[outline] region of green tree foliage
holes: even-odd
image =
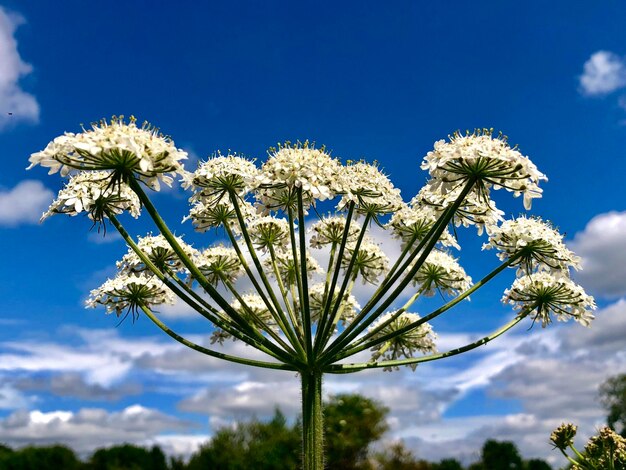
[[[545,461],[541,459],[531,459],[526,462],[525,470],[552,470],[552,467]]]
[[[148,449],[129,444],[125,444],[104,449],[100,449],[95,452],[84,468],[88,470],[168,470],[166,458],[162,450],[157,446]]]
[[[26,447],[19,450],[13,451],[9,448],[4,446],[0,446],[0,470],[7,470],[78,470],[82,465],[72,450],[64,446],[58,445],[43,447]]]
[[[377,465],[375,468],[378,470],[433,470],[435,467],[431,464],[425,461],[420,461],[416,460],[413,454],[410,450],[406,449],[403,443],[399,442],[392,445],[384,451],[377,454],[374,459]]]
[[[463,470],[461,463],[455,459],[443,459],[438,463],[432,464],[432,470]]]
[[[370,444],[379,439],[388,429],[385,419],[389,410],[381,404],[375,401],[356,394],[341,394],[333,397],[324,406],[325,430],[326,434],[325,441],[326,463],[328,468],[345,470],[367,468],[367,456]]]
[[[284,415],[277,409],[274,416],[268,423],[262,423],[256,420],[246,423],[240,423],[234,429],[224,428],[218,431],[210,442],[202,447],[200,451],[193,456],[188,465],[188,470],[244,470],[251,469],[262,470],[297,469],[300,458],[300,435],[297,428],[287,426]]]
[[[626,437],[626,374],[621,374],[610,378],[600,386],[600,395],[601,401],[608,413],[607,418],[607,424],[610,428],[619,433],[622,437]]]

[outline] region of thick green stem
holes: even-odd
[[[323,470],[324,466],[323,431],[324,431],[323,420],[322,397],[322,375],[321,371],[301,371],[302,395],[302,437],[303,445],[302,466],[303,470]]]

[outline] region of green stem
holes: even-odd
[[[297,192],[298,212],[298,228],[300,255],[301,281],[300,303],[302,311],[304,335],[305,335],[305,347],[309,363],[313,363],[313,354],[312,331],[311,315],[309,301],[307,259],[306,230],[304,217],[303,196],[303,192],[302,188],[298,188]],[[295,269],[297,273],[298,267],[296,264]]]
[[[181,261],[210,297],[214,299],[219,306],[239,325],[240,329],[274,352],[283,362],[290,363],[293,358],[283,350],[248,325],[245,321],[230,305],[208,281],[202,273],[186,254],[152,203],[143,190],[140,184],[134,177],[129,180],[129,185],[139,198],[141,202],[148,212],[158,229],[168,242]]]
[[[322,402],[322,373],[319,371],[301,371],[302,397],[302,440],[303,444],[302,465],[303,470],[324,470],[324,448],[323,444],[324,440],[323,415]]]
[[[154,324],[171,337],[180,343],[192,349],[212,357],[214,357],[236,363],[259,367],[272,369],[289,370],[291,371],[296,370],[292,365],[286,364],[266,362],[243,358],[222,353],[203,347],[192,342],[174,332],[156,317],[153,312],[144,305],[141,305],[142,310]]]
[[[533,307],[521,312],[511,321],[491,334],[465,346],[440,353],[414,358],[376,362],[362,363],[340,364],[332,365],[325,369],[326,372],[341,374],[357,372],[366,369],[392,367],[396,367],[404,365],[410,365],[437,360],[457,355],[474,349],[480,346],[484,345],[503,334],[522,320],[528,312],[532,310]]]
[[[405,262],[406,267],[420,251],[421,255],[403,279],[372,316],[366,318],[371,309],[377,304],[401,275],[404,268],[400,269],[392,279],[369,300],[355,319],[335,340],[327,349],[322,356],[329,362],[326,358],[331,358],[355,337],[375,320],[402,292],[417,272],[438,241],[445,228],[474,185],[476,179],[470,179],[453,204],[445,210],[437,222]],[[357,333],[353,334],[354,329],[358,329]],[[427,245],[422,252],[423,244]]]
[[[124,239],[127,244],[138,256],[151,272],[187,304],[215,325],[237,338],[248,344],[277,359],[282,360],[280,357],[259,343],[256,339],[251,337],[240,330],[227,319],[223,318],[213,307],[207,304],[201,297],[175,276],[171,276],[174,282],[158,269],[141,249],[137,245],[117,219],[114,214],[109,212],[107,215],[114,226]],[[193,302],[187,295],[188,294],[199,303]]]
[[[515,262],[520,255],[519,254],[510,258],[470,288],[444,305],[424,317],[409,324],[404,327],[382,336],[365,344],[361,344],[375,333],[373,330],[362,338],[351,348],[337,355],[333,358],[332,362],[336,361],[377,345],[392,338],[400,335],[420,326],[420,325],[432,320],[453,307],[485,285],[492,279],[505,269]],[[355,331],[353,338],[363,330],[359,327]]]

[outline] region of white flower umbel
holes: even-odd
[[[212,228],[218,228],[228,224],[235,233],[240,233],[241,229],[234,206],[231,202],[224,198],[219,203],[197,202],[191,207],[189,215],[183,218],[183,223],[187,220],[192,220],[195,230],[199,232],[205,232]],[[257,216],[256,210],[252,205],[245,201],[239,201],[239,207],[242,213],[244,220],[251,220]]]
[[[276,249],[284,248],[289,245],[289,225],[286,219],[269,216],[253,218],[247,226],[251,239],[257,247],[263,250],[267,250],[271,246]]]
[[[456,259],[447,253],[435,250],[430,253],[413,278],[414,283],[419,286],[424,296],[432,296],[438,291],[452,296],[457,295],[468,289],[471,285],[471,278],[467,275],[462,267],[458,263]]]
[[[279,146],[278,150],[270,148],[268,160],[262,165],[260,181],[267,190],[262,193],[261,199],[268,208],[273,209],[276,202],[284,199],[284,194],[273,194],[274,190],[301,188],[307,201],[311,204],[316,200],[325,200],[334,197],[337,184],[337,179],[342,167],[338,160],[333,158],[322,148],[318,149],[312,144],[307,141],[293,145],[288,142]]]
[[[346,218],[342,216],[327,216],[310,226],[310,230],[312,234],[310,241],[311,248],[319,249],[327,245],[336,244],[340,244],[343,238],[346,222]],[[359,232],[359,227],[355,224],[351,224],[348,230],[347,241],[354,242],[358,236]]]
[[[326,305],[327,299],[327,294],[325,295],[325,283],[319,283],[309,287],[309,306],[311,310],[311,317],[312,321],[317,322],[319,321]],[[339,319],[344,326],[349,323],[354,319],[356,312],[360,307],[355,297],[351,295],[344,295],[338,311]],[[335,292],[333,296],[333,301],[331,307],[336,303],[339,292]],[[334,311],[330,307],[330,312]]]
[[[580,270],[580,258],[568,249],[563,242],[563,236],[548,223],[543,221],[539,218],[527,218],[523,216],[516,219],[503,222],[501,226],[493,228],[490,232],[489,242],[483,245],[483,249],[497,249],[499,258],[504,261],[515,256],[520,256],[512,264],[527,274],[529,274],[535,270],[544,270],[568,272],[570,266]]]
[[[164,136],[155,128],[146,122],[139,128],[132,116],[127,124],[121,115],[109,121],[103,120],[92,125],[91,129],[78,134],[67,133],[51,141],[44,150],[32,154],[29,160],[31,164],[28,169],[38,165],[50,168],[50,173],[60,172],[65,176],[73,170],[111,170],[112,179],[125,181],[131,172],[155,190],[159,190],[159,179],[170,186],[174,178],[165,174],[177,174],[183,171],[181,160],[187,159],[187,153],[177,148],[169,137]]]
[[[444,194],[472,179],[476,180],[476,192],[483,197],[489,200],[489,190],[503,188],[513,192],[515,197],[523,195],[525,209],[530,209],[533,198],[541,197],[542,190],[538,186],[539,180],[548,180],[527,157],[522,155],[516,148],[511,148],[505,136],[499,135],[494,138],[492,130],[483,129],[464,134],[457,132],[449,137],[449,142],[442,140],[436,142],[433,151],[428,152],[421,167],[431,173],[431,188]]]
[[[235,249],[219,245],[203,250],[196,258],[196,264],[198,268],[206,278],[208,282],[215,286],[224,281],[233,282],[243,274],[243,267]]]
[[[64,188],[60,190],[58,195],[49,208],[42,216],[41,221],[54,214],[66,214],[72,216],[85,212],[93,221],[102,222],[106,216],[108,210],[116,215],[128,211],[135,219],[140,215],[141,205],[137,195],[130,189],[126,183],[120,182],[116,184],[111,184],[111,173],[106,171],[91,171],[87,172],[81,172],[71,176]]]
[[[345,210],[350,202],[354,202],[359,213],[383,214],[392,212],[402,207],[402,201],[399,189],[395,188],[387,176],[382,173],[377,166],[363,162],[349,163],[342,171],[339,177],[340,190],[342,197],[337,206],[338,210]]]
[[[144,237],[139,237],[137,244],[138,248],[142,251],[159,270],[166,270],[174,272],[181,272],[185,271],[183,264],[170,245],[165,238],[161,235],[154,236],[150,234]],[[139,257],[135,251],[131,249],[121,260],[117,262],[117,268],[121,271],[128,273],[138,273],[150,270]],[[198,251],[183,241],[181,237],[176,237],[177,242],[183,249],[189,258],[198,256]]]
[[[252,160],[233,154],[223,155],[219,152],[207,161],[201,163],[190,179],[194,192],[193,201],[202,201],[209,204],[218,202],[231,191],[241,197],[250,191],[257,188],[260,182],[260,172]]]
[[[435,346],[436,335],[429,324],[423,323],[417,327],[399,335],[391,338],[377,346],[372,348],[372,361],[377,361],[382,358],[386,360],[394,360],[404,358],[412,358],[418,352],[425,353],[431,353],[436,352],[436,344]],[[420,316],[413,313],[402,313],[387,325],[375,334],[371,339],[376,339],[393,333],[419,320]],[[388,321],[396,312],[388,312],[380,317],[369,327],[369,331],[375,330],[380,325]],[[387,367],[382,370],[388,371],[397,370],[399,367]],[[415,370],[417,364],[411,364],[408,366]]]
[[[544,271],[517,278],[511,288],[505,291],[502,301],[511,305],[519,312],[523,312],[530,307],[535,306],[534,310],[528,314],[534,321],[540,320],[543,328],[552,322],[551,314],[554,314],[559,321],[567,321],[570,317],[584,326],[589,326],[594,317],[592,311],[597,308],[593,297],[587,295],[582,287],[576,284],[567,277],[557,277],[552,273]]]
[[[402,208],[393,213],[385,228],[392,230],[394,237],[401,240],[403,249],[409,244],[413,244],[420,241],[426,236],[442,214],[442,212],[431,206],[408,205],[404,204]],[[439,243],[444,246],[450,246],[461,249],[456,240],[446,228],[439,239]]]
[[[232,307],[244,321],[255,327],[266,331],[270,328],[276,328],[271,314],[262,298],[256,294],[252,293],[241,295],[241,300],[235,298],[231,303]],[[217,327],[211,336],[211,343],[217,343],[222,344],[227,339],[237,340],[236,338],[227,332]]]
[[[173,304],[175,299],[173,292],[162,282],[155,277],[145,273],[137,274],[131,274],[119,273],[115,278],[109,279],[100,287],[91,291],[90,296],[86,303],[87,307],[94,308],[99,304],[103,305],[108,313],[114,313],[118,316],[130,313],[135,317],[142,306],[151,307],[163,304]]]
[[[352,259],[353,265],[352,272],[354,277],[361,276],[363,284],[368,283],[374,284],[378,281],[379,277],[385,273],[388,269],[389,259],[384,253],[378,244],[367,238],[361,244],[357,251],[354,243],[347,245],[345,254],[342,260],[342,268],[347,269]]]
[[[296,269],[300,270],[300,264],[296,265],[290,249],[279,249],[275,251],[277,268],[280,275],[281,279],[285,286],[291,286],[296,285]],[[311,254],[307,249],[306,255],[307,273],[309,278],[313,276],[316,273],[320,273],[323,271],[316,259]],[[264,259],[265,270],[275,276],[272,264],[272,259],[268,257]]]

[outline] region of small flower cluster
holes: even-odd
[[[399,209],[403,203],[399,189],[395,188],[387,176],[382,173],[376,166],[363,162],[357,162],[348,165],[343,169],[339,177],[339,186],[342,197],[337,206],[337,210],[345,210],[351,202],[355,203],[358,213],[382,214],[391,213]]]
[[[184,172],[180,161],[187,158],[187,153],[177,148],[169,137],[163,136],[157,129],[146,123],[138,127],[133,116],[127,124],[122,117],[115,117],[109,122],[103,120],[92,125],[91,129],[78,134],[66,133],[50,142],[44,150],[32,154],[29,160],[30,164],[29,169],[37,165],[50,168],[50,173],[60,172],[64,177],[74,170],[110,170],[113,180],[125,180],[131,172],[155,190],[159,190],[159,179],[169,186],[174,179],[165,173],[175,174]]]
[[[536,167],[529,158],[524,156],[515,148],[510,147],[505,136],[501,135],[494,137],[492,130],[483,129],[464,134],[457,132],[449,138],[449,142],[442,140],[436,142],[433,151],[427,153],[421,168],[429,171],[432,178],[430,185],[432,191],[437,191],[444,194],[471,180],[475,181],[476,192],[485,200],[489,200],[490,188],[496,189],[505,188],[517,196],[523,195],[525,209],[530,209],[533,198],[541,197],[542,190],[538,186],[539,180],[548,180]]]
[[[90,297],[86,302],[87,307],[94,308],[99,304],[106,308],[107,313],[115,313],[118,317],[123,314],[132,313],[133,317],[137,315],[142,306],[150,308],[157,305],[174,303],[174,294],[166,285],[155,277],[145,273],[136,274],[126,274],[120,273],[114,279],[109,279],[100,287],[91,291]]]
[[[220,283],[227,282],[233,282],[243,274],[243,267],[235,249],[219,245],[202,250],[195,258],[197,267],[211,285],[216,286]]]
[[[343,239],[346,223],[346,218],[341,216],[329,216],[322,219],[312,225],[311,228],[312,235],[309,242],[311,247],[319,249],[327,245],[339,245]],[[350,224],[346,240],[348,242],[355,242],[358,236],[359,230],[355,225]]]
[[[68,183],[60,191],[57,197],[40,219],[43,220],[54,214],[66,214],[72,216],[85,212],[95,223],[104,220],[107,216],[107,210],[116,215],[128,211],[135,219],[139,216],[141,207],[140,202],[136,194],[132,192],[126,183],[111,184],[111,171],[86,171],[70,176]]]
[[[325,289],[325,283],[319,283],[309,287],[309,305],[311,312],[311,320],[318,323],[327,304],[328,294]],[[356,312],[360,307],[355,297],[351,294],[343,297],[340,305],[338,311],[339,320],[346,326],[354,319]],[[335,292],[330,307],[336,307],[338,292]],[[328,310],[332,312],[332,308]]]
[[[389,260],[382,250],[379,245],[366,238],[357,249],[356,244],[352,243],[347,245],[345,254],[341,264],[346,270],[352,262],[353,268],[354,276],[360,276],[362,280],[363,284],[369,283],[373,284],[377,282],[378,278],[388,270],[388,264]]]
[[[372,361],[378,361],[381,357],[387,360],[394,360],[402,358],[412,358],[416,352],[427,353],[431,353],[436,352],[435,340],[437,335],[432,331],[432,327],[426,323],[422,323],[417,327],[397,336],[391,338],[384,342],[379,346],[372,348],[373,353]],[[388,312],[380,317],[369,327],[369,331],[379,330],[373,335],[372,339],[376,339],[386,335],[391,334],[419,320],[420,316],[413,313],[402,313],[398,315],[397,312]],[[385,367],[385,371],[397,370],[399,367]],[[412,364],[408,366],[415,370],[417,364]],[[381,325],[385,325],[380,329]]]
[[[159,270],[163,271],[180,272],[186,271],[182,262],[176,254],[167,240],[161,235],[154,236],[150,234],[146,236],[138,238],[137,246]],[[134,250],[130,249],[127,254],[123,256],[122,260],[117,262],[117,268],[122,272],[131,274],[150,271]],[[177,241],[189,258],[195,258],[199,255],[198,251],[187,244],[180,237],[176,237]]]
[[[395,237],[401,240],[403,250],[406,246],[419,242],[426,237],[437,221],[442,212],[435,209],[431,206],[425,205],[411,204],[402,207],[392,215],[386,227],[392,230]],[[451,246],[458,249],[460,248],[456,240],[446,228],[439,239],[439,243],[444,246]]]
[[[428,256],[413,278],[413,282],[419,286],[425,296],[432,296],[438,291],[452,296],[457,295],[468,289],[471,285],[471,277],[468,276],[455,258],[445,252],[433,250]]]
[[[597,308],[594,299],[585,293],[584,289],[565,276],[557,277],[547,272],[537,272],[531,275],[524,276],[515,280],[511,288],[505,291],[503,302],[507,302],[522,315],[530,306],[534,308],[533,320],[541,320],[543,328],[551,323],[551,314],[555,314],[558,321],[567,321],[570,317],[584,326],[589,326],[594,317],[591,311]]]

